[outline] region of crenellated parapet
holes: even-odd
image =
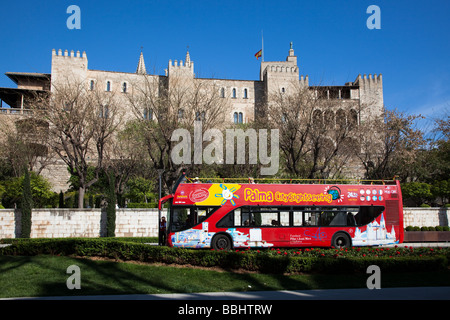
[[[358,76],[354,83],[354,84],[359,85],[363,87],[369,87],[378,86],[382,86],[382,74],[377,75],[377,74],[371,75],[373,74],[366,75],[365,73],[363,76],[359,75]]]
[[[57,56],[65,58],[78,58],[87,59],[87,56],[85,50],[81,55],[79,49],[76,53],[76,56],[74,50],[71,50],[69,56],[69,51],[66,49],[63,54],[62,48],[57,51],[54,49],[52,49],[52,57]]]
[[[52,86],[51,90],[53,91],[55,84],[62,81],[66,81],[70,78],[72,80],[78,81],[82,81],[86,79],[88,70],[88,61],[87,56],[84,50],[81,54],[79,50],[76,51],[72,50],[71,51],[59,49],[58,50],[52,49],[52,63],[51,68],[52,80]]]
[[[176,60],[172,61],[173,60],[169,60],[168,67],[168,69],[166,69],[166,76],[181,76],[194,77],[194,63],[190,58],[189,50],[186,54],[186,58],[184,62],[181,59],[180,61]]]

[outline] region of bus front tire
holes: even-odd
[[[220,235],[216,235],[213,239],[212,244],[213,249],[218,250],[230,250],[232,247],[231,239],[226,235],[222,234],[218,234]]]
[[[349,248],[352,246],[350,237],[345,233],[340,232],[335,234],[332,239],[332,246],[339,249],[342,248]]]

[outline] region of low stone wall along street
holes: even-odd
[[[32,223],[31,238],[54,238],[77,237],[98,237],[106,235],[106,212],[99,209],[33,209],[32,214]],[[116,228],[115,235],[118,237],[157,237],[158,233],[158,209],[116,209]],[[21,214],[19,210],[9,209],[4,209],[0,211],[0,238],[13,238],[20,237]]]
[[[105,236],[106,232],[106,213],[100,209],[33,209],[32,214],[32,223],[31,238],[38,238],[97,237]],[[115,233],[117,237],[156,237],[158,234],[158,209],[116,209],[116,229]],[[429,226],[433,227],[438,226],[449,226],[450,214],[449,208],[404,208],[404,227],[411,226]],[[0,210],[0,238],[13,238],[20,237],[21,232],[20,227],[20,221],[21,217],[20,210],[8,209]],[[163,210],[162,215],[167,215]]]
[[[450,216],[450,208],[434,208],[408,207],[404,207],[404,227],[410,226],[427,227],[445,226],[449,226]]]

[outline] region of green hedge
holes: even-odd
[[[411,226],[407,226],[405,229],[405,231],[450,231],[450,227],[446,226],[425,227]]]
[[[96,239],[16,239],[4,241],[12,245],[0,249],[0,255],[19,255],[24,256],[44,254],[78,256],[86,257],[97,256],[122,260],[133,260],[151,263],[157,262],[161,263],[200,266],[205,267],[218,267],[229,270],[241,269],[266,273],[308,273],[312,272],[329,273],[365,273],[369,265],[377,265],[385,272],[438,271],[449,267],[450,249],[429,249],[397,248],[391,249],[355,248],[347,250],[327,249],[301,249],[283,251],[277,250],[246,250],[226,251],[202,250],[162,247],[112,238],[98,238]]]

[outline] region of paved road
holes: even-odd
[[[204,300],[241,300],[239,301],[251,300],[352,300],[450,300],[450,287],[413,287],[409,288],[385,288],[369,290],[370,289],[344,289],[322,290],[270,291],[236,292],[191,293],[167,294],[111,295],[87,296],[58,297],[14,298],[2,300]]]

